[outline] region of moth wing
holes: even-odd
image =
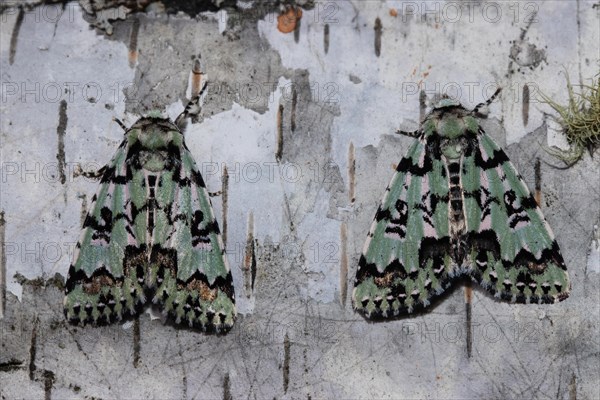
[[[470,248],[468,259],[471,276],[491,293],[505,300],[523,303],[552,303],[563,300],[568,297],[570,286],[569,279],[565,264],[552,231],[535,200],[532,196],[522,178],[504,152],[485,132],[480,131],[473,155],[464,159],[462,180],[465,193],[465,205],[467,226]]]
[[[429,305],[431,298],[441,293],[449,286],[453,271],[451,259],[449,255],[448,184],[443,163],[434,154],[434,146],[429,145],[427,137],[421,136],[400,162],[374,219],[359,262],[353,293],[354,308],[369,318],[387,318],[412,311]]]
[[[185,321],[192,327],[198,327],[204,330],[226,331],[232,327],[236,313],[232,276],[227,260],[218,224],[215,218],[208,192],[202,177],[189,150],[184,144],[180,149],[180,164],[171,169],[162,172],[162,183],[157,187],[156,198],[159,210],[156,215],[154,238],[150,268],[150,286],[156,287],[154,302],[160,304],[165,312],[175,318],[177,324]]]
[[[97,193],[93,196],[90,210],[86,216],[80,239],[76,246],[69,270],[65,288],[64,311],[68,320],[73,323],[103,323],[122,318],[126,314],[135,315],[139,310],[139,306],[144,302],[143,275],[138,279],[136,270],[131,265],[131,249],[139,249],[145,239],[137,240],[132,225],[130,192],[135,190],[135,184],[128,176],[127,155],[127,144],[125,140],[118,149],[110,163],[105,167]],[[144,215],[138,217],[143,220]]]

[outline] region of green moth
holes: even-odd
[[[204,89],[174,122],[155,114],[141,118],[126,131],[124,139],[109,164],[97,172],[101,179],[100,188],[92,199],[91,209],[85,219],[81,236],[76,248],[66,283],[64,306],[66,318],[74,324],[103,324],[138,314],[148,301],[158,305],[166,315],[173,317],[176,323],[186,323],[190,326],[204,330],[222,332],[232,328],[236,313],[232,278],[219,229],[203,179],[186,144],[180,128],[192,109],[199,108],[199,99]]]
[[[370,319],[388,318],[426,308],[434,298],[440,295],[459,277],[466,277],[476,282],[500,299],[520,303],[553,303],[568,298],[570,286],[566,267],[552,232],[522,178],[504,152],[482,129],[476,117],[481,107],[488,105],[498,95],[499,89],[487,102],[479,105],[473,110],[467,110],[454,100],[442,99],[425,118],[419,130],[413,133],[399,132],[419,139],[400,162],[373,221],[358,267],[353,294],[354,308]]]

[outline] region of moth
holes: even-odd
[[[231,271],[228,265],[223,243],[205,183],[185,142],[181,128],[193,109],[199,110],[199,100],[206,87],[188,104],[182,114],[173,122],[155,112],[139,119],[128,129],[121,124],[125,131],[124,139],[109,164],[99,170],[100,186],[93,198],[91,208],[85,219],[80,239],[76,246],[65,287],[64,310],[67,320],[76,324],[103,324],[138,314],[149,301],[159,306],[165,315],[173,317],[176,323],[186,323],[191,327],[209,331],[224,332],[232,327],[236,313]]]
[[[377,211],[360,258],[352,294],[354,309],[371,319],[388,318],[424,309],[459,278],[471,279],[502,300],[519,303],[554,303],[568,298],[570,285],[566,267],[551,229],[523,180],[505,153],[480,126],[477,118],[481,108],[490,104],[499,93],[499,89],[488,101],[468,111],[455,100],[446,98],[439,101],[424,119],[417,132],[398,132],[418,139],[399,163]]]

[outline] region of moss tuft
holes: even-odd
[[[569,100],[567,105],[561,105],[556,102],[543,93],[540,94],[544,102],[548,104],[559,114],[556,118],[561,126],[571,148],[567,151],[555,148],[546,149],[549,153],[563,161],[569,168],[581,159],[586,148],[593,157],[593,153],[600,145],[600,79],[592,80],[591,85],[577,85],[582,91],[576,92],[570,82],[569,77],[567,73],[567,87]]]

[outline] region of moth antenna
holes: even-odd
[[[175,125],[181,129],[185,125],[184,121],[189,117],[193,115],[197,115],[201,112],[201,108],[200,101],[202,97],[206,91],[207,87],[207,82],[205,79],[203,85],[199,93],[190,100],[187,104],[183,112],[177,117],[175,121]]]
[[[412,131],[410,132],[398,129],[398,130],[395,131],[395,134],[404,135],[410,137],[416,138],[420,137],[421,133],[421,131],[420,130]]]
[[[128,129],[123,122],[119,119],[115,117],[113,117],[113,121],[115,122],[126,132]]]
[[[106,171],[107,170],[107,166],[103,166],[103,167],[95,171],[84,171],[80,165],[78,164],[75,168],[74,173],[74,177],[81,176],[92,179],[98,179],[102,177]]]
[[[472,114],[477,114],[481,108],[488,106],[493,102],[500,93],[502,88],[498,88],[492,96],[486,101],[475,106],[475,107],[472,112]]]

